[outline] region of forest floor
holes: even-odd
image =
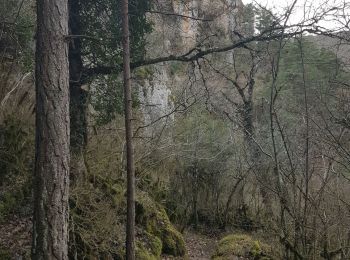
[[[19,257],[27,252],[30,252],[31,242],[30,234],[32,227],[32,223],[30,218],[20,218],[14,215],[13,219],[5,223],[0,224],[0,259],[9,259],[4,256],[5,253],[15,252],[16,257]]]
[[[217,247],[219,241],[226,233],[214,232],[197,232],[192,230],[188,230],[184,232],[184,236],[186,244],[188,258],[185,260],[210,260],[214,254]],[[176,258],[167,256],[163,256],[162,260],[183,260],[183,258]],[[243,257],[232,256],[232,258],[226,260],[249,260]]]
[[[187,248],[189,260],[190,259],[200,260],[211,259],[211,257],[214,253],[219,239],[216,235],[213,234],[212,236],[199,234],[197,233],[190,232],[186,232],[185,235],[186,246]]]
[[[3,251],[1,250],[8,249],[9,252],[17,252],[17,254],[22,255],[30,250],[30,234],[32,226],[30,218],[20,218],[14,217],[13,220],[4,224],[0,225],[0,260],[3,253],[7,250]],[[225,234],[213,231],[202,230],[199,232],[190,229],[184,232],[184,237],[186,244],[188,260],[210,260],[215,252],[218,242]],[[161,260],[179,260],[184,258],[177,258],[165,256]],[[244,259],[236,257],[231,260]]]
[[[193,260],[210,260],[212,255],[214,254],[217,244],[219,240],[219,236],[216,234],[204,234],[190,230],[191,231],[186,231],[184,234],[185,241],[188,254],[188,259]],[[168,260],[172,259],[172,260],[176,259],[178,260],[183,258],[174,258],[166,256],[165,256],[161,259],[164,260]]]

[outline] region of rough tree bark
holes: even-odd
[[[127,215],[126,238],[126,260],[135,260],[135,181],[134,158],[133,150],[132,133],[132,98],[131,91],[130,58],[130,43],[129,34],[128,7],[128,0],[122,0],[122,18],[123,40],[123,67],[124,89],[125,115],[126,143],[127,169]]]
[[[68,202],[69,180],[69,126],[69,82],[68,49],[66,38],[68,34],[68,7],[67,0],[37,0],[37,27],[36,60],[36,150],[34,181],[34,206],[33,229],[32,259],[55,259],[64,260],[68,259]]]

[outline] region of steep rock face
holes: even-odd
[[[242,0],[161,0],[156,2],[155,6],[158,13],[150,15],[150,19],[154,22],[154,31],[148,38],[147,57],[152,58],[170,55],[179,55],[184,54],[198,47],[202,49],[229,44],[233,39],[233,31],[240,31],[239,27],[243,6]],[[191,73],[195,76],[199,74],[198,67],[195,63],[186,70],[179,73],[175,69],[183,65],[175,65],[171,63],[166,63],[153,66],[153,71],[151,77],[138,81],[141,109],[144,116],[144,124],[149,126],[146,131],[149,135],[154,135],[160,128],[160,124],[167,123],[173,119],[172,112],[174,109],[174,103],[171,97],[175,91],[185,86],[192,85],[187,74]],[[228,62],[232,62],[232,53],[222,54],[222,58]]]
[[[155,130],[158,125],[159,124],[155,124],[161,117],[173,119],[172,111],[174,106],[170,98],[171,96],[171,91],[169,87],[170,84],[169,79],[169,75],[165,67],[159,66],[155,66],[147,78],[138,83],[140,89],[139,94],[139,98],[142,109],[145,124],[150,125],[150,129],[154,129]],[[150,131],[151,135],[153,131]]]

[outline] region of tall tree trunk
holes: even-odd
[[[134,158],[133,150],[132,133],[132,100],[131,89],[130,56],[129,21],[128,20],[128,0],[122,0],[122,18],[123,40],[123,59],[124,65],[123,69],[124,85],[125,118],[126,140],[127,168],[127,215],[126,238],[126,256],[127,260],[135,260],[135,181]]]
[[[80,154],[86,146],[87,140],[87,120],[86,116],[87,104],[87,92],[82,88],[81,79],[83,71],[83,65],[81,51],[82,45],[80,36],[81,34],[81,24],[80,20],[81,0],[69,0],[69,27],[70,35],[72,35],[69,46],[69,57],[70,85],[70,98],[71,138],[71,147],[74,153]]]
[[[68,56],[68,46],[65,38],[68,33],[68,7],[67,0],[37,0],[37,31],[36,54],[36,151],[34,181],[34,207],[33,230],[32,259],[55,259],[64,260],[68,259],[68,202],[69,180],[69,105],[69,79]]]

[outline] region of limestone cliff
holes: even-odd
[[[153,20],[154,28],[153,33],[148,36],[147,57],[152,58],[169,55],[177,55],[184,54],[196,48],[204,49],[214,46],[222,46],[230,43],[234,38],[233,31],[240,31],[241,18],[242,14],[243,4],[241,0],[160,0],[155,3],[156,12],[149,15],[149,19]],[[159,124],[163,124],[173,118],[172,112],[176,106],[172,97],[177,95],[173,92],[181,92],[184,88],[189,87],[198,94],[205,92],[198,68],[199,64],[183,64],[166,63],[153,66],[150,74],[147,79],[143,78],[137,81],[139,88],[139,96],[145,125],[150,125],[147,132],[152,136],[159,128]],[[230,63],[232,60],[232,53],[225,53],[219,57]],[[195,90],[191,87],[198,85]]]

